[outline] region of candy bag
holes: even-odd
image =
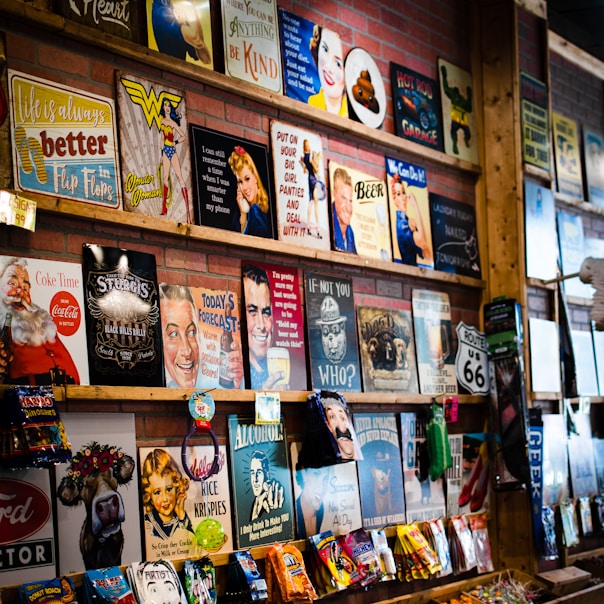
[[[84,604],[102,604],[136,604],[136,600],[132,591],[119,567],[115,566],[110,568],[87,570],[83,577]]]
[[[71,577],[64,576],[64,577],[26,583],[18,588],[19,597],[22,604],[41,604],[46,603],[53,604],[60,602],[67,604],[77,604],[77,599],[74,585]]]
[[[209,557],[205,557],[198,560],[185,560],[183,568],[184,578],[184,589],[188,604],[217,604],[217,599],[215,573],[214,565]]]
[[[365,587],[379,580],[382,574],[380,560],[369,535],[364,529],[360,528],[344,535],[338,536],[338,541],[349,556],[353,559],[356,564],[360,574],[360,585]]]
[[[17,386],[10,389],[18,419],[22,427],[28,452],[32,465],[39,467],[46,467],[71,460],[72,455],[63,424],[56,405],[53,391],[51,386]]]
[[[476,553],[478,572],[481,573],[492,572],[494,569],[492,560],[491,549],[487,526],[487,518],[485,514],[471,515],[469,521]]]
[[[301,552],[294,545],[277,543],[267,551],[266,562],[266,569],[269,598],[269,602],[295,602],[299,604],[309,603],[319,598],[308,576]]]

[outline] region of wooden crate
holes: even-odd
[[[480,586],[489,585],[499,580],[509,579],[529,586],[533,591],[537,591],[545,597],[549,602],[555,597],[549,590],[547,584],[541,580],[516,569],[509,569],[511,570],[497,571],[489,574],[481,575],[466,581],[460,593],[464,593],[472,597],[476,603],[484,603],[484,600],[482,600],[472,593],[474,589]],[[544,601],[542,597],[538,601]]]
[[[571,566],[537,574],[538,578],[546,583],[553,594],[561,596],[582,590],[590,581],[592,576],[591,573],[575,566]]]

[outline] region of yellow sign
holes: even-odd
[[[560,193],[567,194],[579,199],[583,199],[583,191],[582,172],[578,128],[577,122],[556,112],[552,112],[552,118],[553,140],[555,152],[555,160],[557,183],[557,188]]]
[[[36,215],[37,203],[18,196],[7,191],[0,191],[0,223],[16,226],[35,232]]]

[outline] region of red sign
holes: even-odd
[[[79,304],[75,297],[69,291],[60,291],[54,295],[50,303],[50,313],[57,327],[60,334],[66,336],[72,336],[78,331],[81,321],[81,313]]]
[[[50,502],[46,494],[40,488],[30,483],[3,477],[0,489],[0,546],[6,545],[24,540],[38,532],[47,522],[50,516],[51,510]]]

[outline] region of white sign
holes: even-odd
[[[458,382],[473,394],[477,394],[486,395],[489,391],[488,359],[486,349],[486,339],[484,333],[480,332],[473,326],[468,326],[461,321],[456,328],[458,339],[458,346],[456,358],[456,373]]]

